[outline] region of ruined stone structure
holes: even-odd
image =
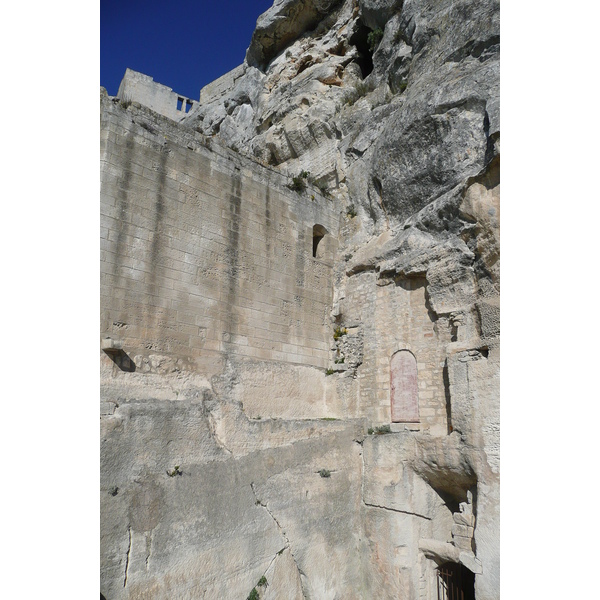
[[[185,98],[129,69],[115,99],[101,91],[101,592],[106,599],[245,599],[254,591],[261,599],[446,599],[457,586],[469,599],[499,599],[499,33],[497,1],[439,0],[280,0],[259,19],[243,65],[203,89],[198,103]]]

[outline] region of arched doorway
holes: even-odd
[[[437,568],[437,576],[438,600],[475,600],[474,586],[475,576],[471,571],[461,564],[448,562]]]
[[[392,422],[397,422],[414,423],[419,422],[418,389],[417,382],[417,364],[415,356],[409,350],[401,350],[393,355],[390,362],[390,386],[391,418]]]

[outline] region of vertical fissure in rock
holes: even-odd
[[[124,578],[123,587],[126,587],[128,576],[128,571],[130,559],[130,555],[132,543],[132,535],[131,526],[129,526],[128,529],[128,537],[129,535],[128,547],[126,555],[125,573]]]

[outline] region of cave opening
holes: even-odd
[[[356,58],[356,62],[360,67],[363,79],[367,77],[373,70],[373,66],[372,53],[369,45],[368,38],[369,33],[371,33],[371,29],[364,24],[360,19],[356,30],[350,38],[349,42],[356,47],[359,52],[359,56]]]

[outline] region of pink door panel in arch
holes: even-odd
[[[390,366],[391,417],[392,422],[419,422],[418,394],[417,377],[417,365],[415,356],[409,351],[403,350],[394,354],[391,359]]]

